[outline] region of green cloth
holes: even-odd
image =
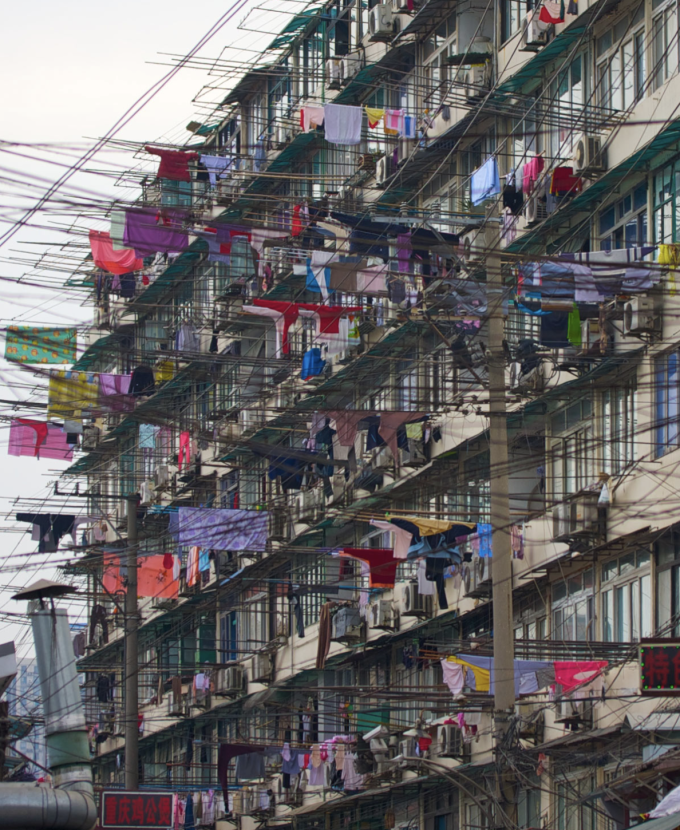
[[[568,320],[567,338],[574,347],[580,349],[582,344],[581,337],[581,323],[579,311],[575,302],[572,309],[573,310],[569,313]]]
[[[7,328],[5,357],[8,361],[31,364],[72,364],[76,358],[77,330],[74,328],[64,329],[44,328],[28,326],[11,326]]]

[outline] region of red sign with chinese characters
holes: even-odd
[[[647,695],[680,695],[680,640],[669,640],[663,641],[649,641],[643,640],[640,646],[641,693]]]
[[[172,824],[173,793],[163,792],[148,792],[104,791],[101,796],[100,827],[119,830],[121,828],[170,828]]]

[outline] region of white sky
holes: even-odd
[[[152,63],[169,60],[158,53],[186,54],[230,8],[229,1],[206,0],[197,6],[174,0],[157,3],[122,0],[103,5],[89,0],[35,0],[29,3],[3,4],[0,36],[0,140],[36,144],[61,143],[70,154],[66,161],[70,163],[87,140],[101,137],[137,98],[169,70]],[[34,559],[15,556],[36,550],[28,535],[9,531],[14,526],[4,519],[16,496],[42,498],[50,493],[57,462],[6,456],[7,425],[0,421],[0,456],[3,460],[0,495],[0,612],[25,613],[25,604],[10,601],[8,596],[39,578],[56,576],[48,569],[37,570],[29,564],[51,556],[35,554]],[[205,83],[217,81],[196,70],[183,69],[151,103],[119,134],[122,139],[141,142],[187,142],[193,137],[183,127],[197,115],[191,100]],[[0,329],[13,321],[63,325],[90,320],[91,314],[70,294],[0,282]],[[28,176],[37,176],[51,183],[64,171],[61,167],[11,156],[0,145],[0,233],[19,215],[16,207],[26,208],[39,191],[27,188]],[[43,215],[35,219],[39,227],[25,227],[0,250],[0,276],[19,278],[29,270],[15,258],[44,250],[43,242],[67,240],[65,233],[44,228],[46,223],[67,224],[69,216]],[[262,48],[272,38],[237,29],[246,16],[243,9],[199,53],[211,58],[219,57],[225,47],[232,47],[226,56],[232,60],[252,60],[253,54],[235,49]],[[61,193],[78,199],[75,188],[83,188],[104,198],[132,198],[131,192],[114,188],[111,178],[78,173]],[[25,400],[30,392],[31,377],[0,359],[0,399]],[[20,653],[31,652],[32,644],[27,626],[0,621],[0,643],[10,639],[26,642]],[[116,160],[134,166],[131,154],[121,158],[104,152],[89,166],[100,170]],[[267,8],[299,9],[302,4],[293,0],[269,0]],[[267,30],[272,31],[289,17],[267,15]],[[14,149],[32,157],[45,158],[45,151],[31,147]],[[75,603],[72,615],[74,621],[83,603]],[[82,220],[80,227],[97,225],[90,220]],[[205,121],[205,110],[196,119]],[[63,163],[64,157],[49,156]],[[24,570],[13,569],[26,563]]]

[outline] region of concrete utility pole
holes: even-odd
[[[137,581],[137,494],[127,496],[127,589],[125,601],[125,753],[125,790],[138,791],[138,739],[139,735],[138,720],[138,635]]]
[[[492,578],[494,671],[495,687],[494,702],[496,735],[500,738],[508,729],[508,712],[512,711],[515,702],[514,685],[514,652],[512,590],[512,556],[510,528],[505,363],[504,349],[503,284],[499,252],[500,232],[496,205],[488,213],[485,233],[489,328],[489,353],[488,357],[490,438],[490,489],[492,540]]]

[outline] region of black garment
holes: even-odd
[[[133,370],[130,383],[129,394],[134,396],[149,395],[155,393],[155,385],[153,371],[148,365],[140,365]]]
[[[438,557],[426,557],[426,580],[435,582],[440,609],[448,609],[448,604],[445,590],[444,579],[444,569],[451,564],[450,560]]]
[[[349,243],[349,254],[360,254],[364,256],[374,256],[386,260],[390,257],[385,233],[374,233],[367,230],[357,228],[351,231]]]
[[[209,353],[213,353],[213,354],[218,352],[218,342],[217,337],[214,333],[213,335],[210,342],[209,349]]]
[[[291,625],[294,621],[298,637],[304,638],[305,634],[303,614],[299,593],[289,590],[288,597],[292,614],[291,619]]]
[[[326,419],[326,424],[315,436],[317,448],[319,450],[325,451],[330,459],[334,459],[333,448],[333,437],[337,432],[330,427],[330,419]],[[335,470],[333,465],[325,465],[317,464],[317,471],[319,475],[331,478]]]
[[[106,616],[106,609],[102,606],[98,604],[93,606],[90,621],[90,631],[89,640],[91,645],[95,641],[96,629],[97,624],[102,626],[102,640],[104,644],[108,643],[108,624]]]
[[[404,281],[400,279],[389,277],[387,280],[387,288],[389,300],[395,303],[400,303],[406,300],[406,290]]]
[[[569,312],[565,311],[554,311],[540,317],[541,323],[540,340],[541,344],[553,348],[566,348],[572,345],[568,338],[568,326]]]
[[[408,438],[405,426],[400,426],[397,431],[397,447],[406,450],[410,449],[409,448]]]
[[[120,276],[120,296],[124,298],[132,298],[135,296],[136,280],[134,272],[130,272]]]
[[[77,445],[78,441],[78,434],[76,433],[67,433],[66,436],[66,443],[69,445]]]
[[[109,695],[110,681],[108,676],[104,674],[100,674],[97,680],[96,690],[97,692],[97,698],[99,702],[105,703],[109,701]]]
[[[71,532],[76,517],[72,515],[40,514],[18,513],[15,517],[17,521],[30,523],[39,526],[40,530],[39,552],[56,552],[60,539],[65,535]]]
[[[275,462],[271,462],[269,466],[268,476],[272,480],[278,477],[281,479],[281,485],[284,490],[300,490],[303,483],[303,474],[306,463],[296,458],[278,458]]]
[[[516,185],[506,185],[503,190],[502,197],[503,207],[509,208],[514,215],[518,215],[522,209],[524,201],[522,192],[517,190]]]
[[[385,445],[385,441],[379,433],[380,420],[380,416],[369,416],[362,422],[368,424],[366,449],[369,450]]]
[[[187,741],[187,745],[185,761],[185,766],[186,770],[190,770],[193,759],[193,741],[191,737]]]

